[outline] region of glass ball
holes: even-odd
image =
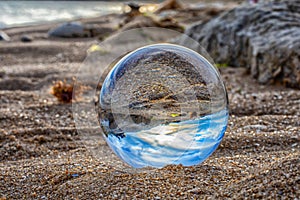
[[[160,168],[170,164],[181,164],[185,166],[195,165],[204,161],[217,148],[223,137],[228,123],[228,101],[226,89],[216,68],[202,56],[193,50],[174,44],[163,43],[143,47],[127,54],[116,63],[102,84],[99,101],[100,110],[99,112],[100,122],[105,140],[118,157],[134,168],[151,167],[156,167]]]

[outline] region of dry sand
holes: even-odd
[[[69,79],[76,75],[76,71],[85,57],[85,50],[95,41],[91,39],[45,39],[45,32],[48,28],[26,27],[27,33],[36,35],[32,43],[22,43],[17,40],[25,30],[15,29],[8,30],[13,36],[13,41],[8,43],[0,42],[0,169],[0,199],[163,199],[255,199],[259,198],[268,199],[300,199],[300,91],[279,86],[265,86],[259,85],[247,74],[245,69],[228,67],[220,69],[222,75],[227,86],[230,103],[230,119],[226,134],[219,148],[201,165],[191,167],[173,166],[145,171],[128,172],[119,167],[124,165],[110,151],[103,140],[98,142],[105,151],[98,153],[103,154],[102,160],[96,160],[86,148],[76,130],[72,115],[72,105],[59,103],[49,92],[53,80]]]

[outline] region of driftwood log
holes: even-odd
[[[202,45],[214,59],[216,63],[224,64],[236,67],[247,67],[252,76],[256,78],[258,82],[263,84],[280,83],[292,88],[300,88],[300,0],[284,0],[286,1],[264,3],[251,6],[247,5],[235,8],[206,23],[199,23],[192,26],[185,33],[190,36]],[[184,37],[181,42],[184,42]]]

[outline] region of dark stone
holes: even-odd
[[[62,37],[66,38],[83,37],[88,37],[90,36],[90,32],[87,30],[85,30],[85,28],[81,23],[77,22],[67,22],[69,23],[65,23],[53,29],[52,29],[48,32],[48,36],[53,37]]]
[[[5,71],[1,71],[0,69],[0,78],[2,78],[6,75]]]
[[[252,76],[256,78],[258,82],[263,84],[276,83],[281,83],[289,87],[300,88],[300,0],[284,0],[286,1],[264,3],[253,6],[246,5],[235,8],[204,24],[201,23],[193,25],[185,33],[200,43],[208,52],[212,56],[216,63],[237,67],[247,67]],[[185,40],[183,37],[180,43],[184,44]]]
[[[20,39],[22,42],[32,42],[33,40],[33,38],[27,35],[22,35]]]
[[[99,37],[104,37],[110,34],[114,31],[116,31],[114,29],[108,26],[99,25],[95,24],[83,24],[79,22],[70,22],[62,24],[61,25],[57,27],[52,29],[48,32],[48,36],[53,37],[72,38],[94,37],[98,36]]]

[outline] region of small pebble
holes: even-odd
[[[33,40],[34,39],[30,36],[26,35],[22,35],[21,37],[21,41],[24,42],[32,42]]]

